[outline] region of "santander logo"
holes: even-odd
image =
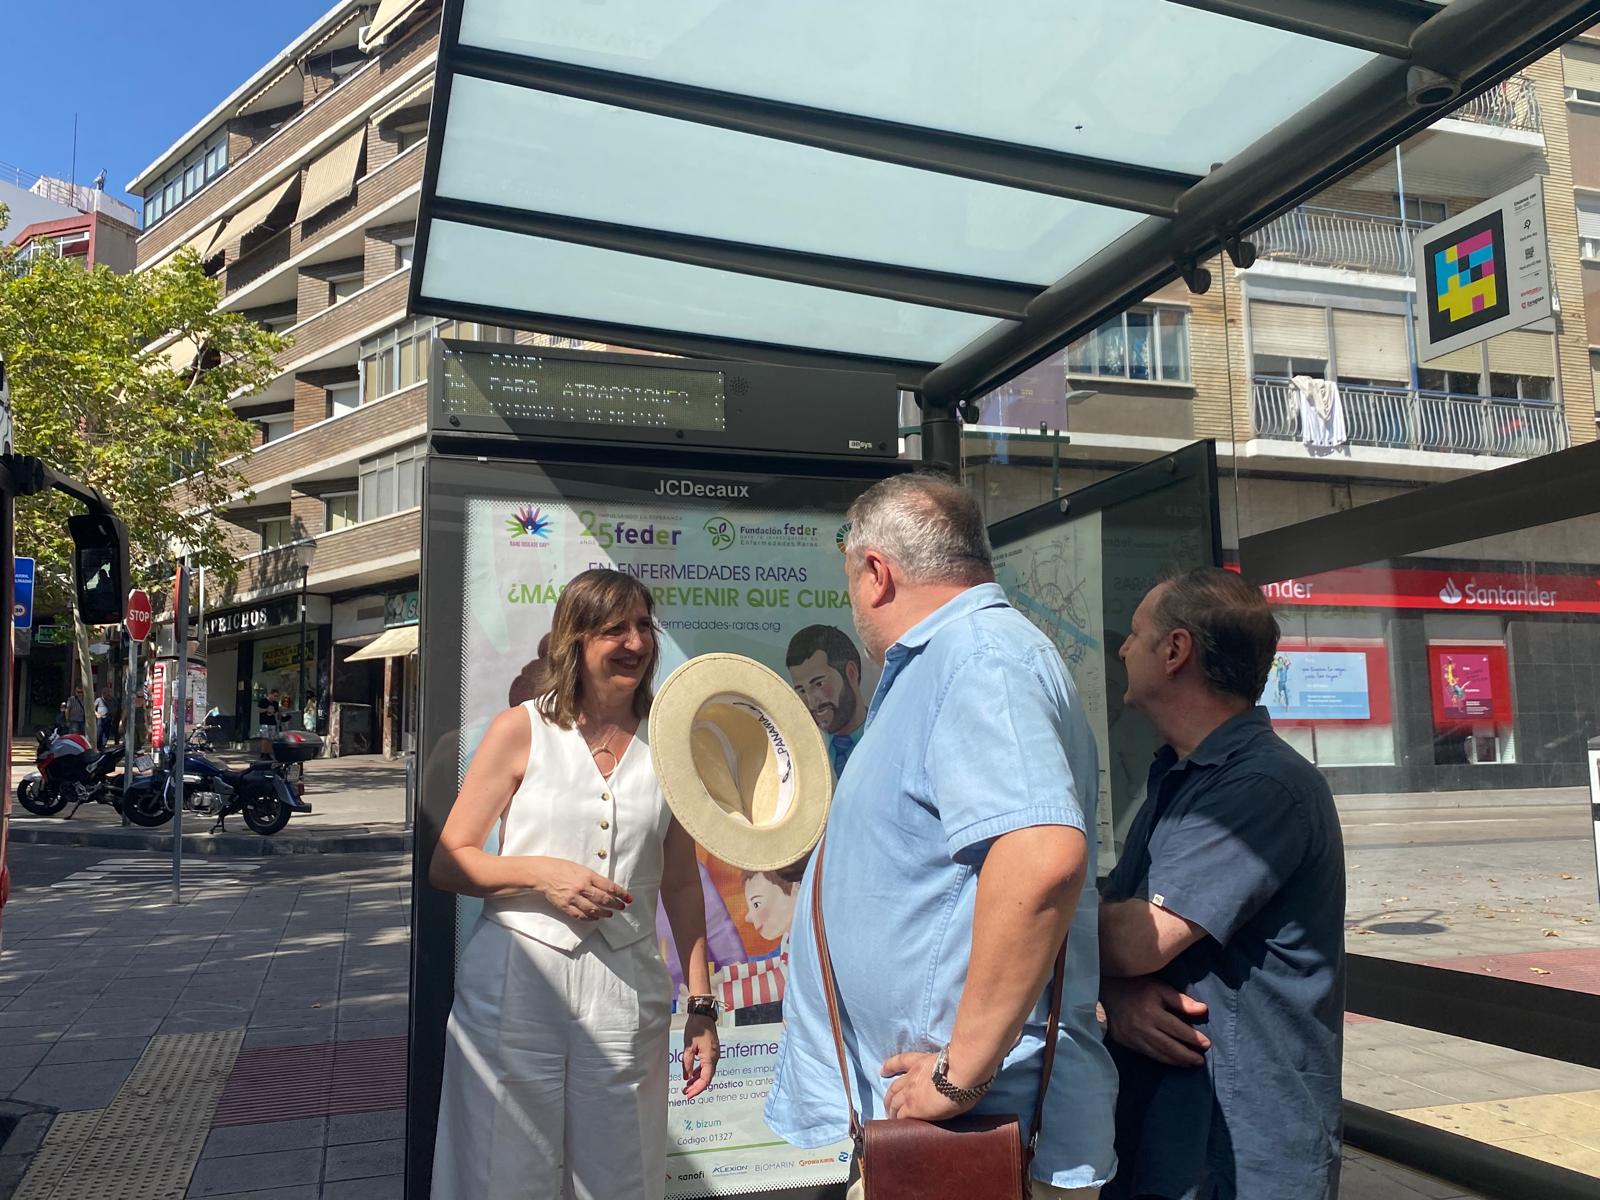
[[[1440,600],[1448,605],[1455,605],[1460,603],[1463,597],[1462,593],[1455,584],[1453,578],[1447,578],[1446,583],[1439,593]]]

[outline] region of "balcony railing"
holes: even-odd
[[[1431,223],[1301,205],[1256,231],[1251,237],[1261,258],[1286,260],[1311,265],[1403,275],[1411,273],[1412,238]]]
[[[1513,458],[1530,458],[1568,448],[1568,433],[1562,410],[1550,403],[1341,384],[1339,392],[1349,445],[1381,448]],[[1253,416],[1255,436],[1265,439],[1300,442],[1302,437],[1299,397],[1288,379],[1259,377],[1253,384]]]
[[[1517,74],[1502,81],[1448,114],[1451,118],[1510,129],[1542,133],[1542,123],[1536,88],[1529,77]]]

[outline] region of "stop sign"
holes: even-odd
[[[152,613],[150,599],[142,589],[134,589],[129,594],[125,624],[129,636],[139,642],[144,641],[150,633],[152,622]]]

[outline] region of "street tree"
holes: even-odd
[[[230,408],[230,398],[260,390],[274,375],[273,357],[287,342],[242,315],[219,310],[220,289],[191,250],[181,251],[169,264],[135,274],[119,275],[100,265],[87,271],[70,259],[43,253],[23,262],[10,248],[0,251],[0,350],[7,364],[17,454],[35,455],[61,473],[96,487],[128,529],[133,583],[157,587],[170,580],[174,555],[182,553],[226,583],[237,575],[233,544],[218,513],[249,495],[233,461],[252,445],[252,428]],[[16,552],[36,558],[38,603],[72,613],[82,675],[87,682],[88,638],[74,611],[68,517],[78,506],[49,491],[17,503]]]

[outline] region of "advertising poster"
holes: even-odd
[[[529,698],[526,681],[565,581],[590,567],[610,567],[638,577],[651,589],[664,638],[657,684],[689,657],[713,651],[743,654],[762,662],[792,683],[820,726],[837,770],[860,739],[878,672],[856,641],[843,574],[844,503],[824,508],[773,509],[738,503],[743,487],[700,487],[697,495],[673,495],[635,488],[616,501],[570,499],[548,485],[517,500],[467,498],[465,520],[460,778],[488,723],[502,710]],[[760,1117],[780,1041],[784,975],[797,886],[769,873],[747,873],[708,857],[701,862],[714,990],[725,1009],[721,1030],[724,1057],[713,1088],[690,1105],[672,1092],[668,1196],[719,1195],[836,1182],[847,1175],[847,1146],[800,1152],[779,1141]],[[681,1003],[683,976],[664,916],[658,911],[658,941]],[[462,900],[456,909],[459,947],[478,916],[478,904]]]
[[[1492,717],[1494,709],[1493,683],[1488,653],[1440,653],[1437,658],[1443,712],[1448,719],[1471,720]]]
[[[1101,870],[1115,861],[1112,828],[1105,643],[1101,556],[1101,513],[1095,512],[1020,539],[995,553],[997,579],[1014,605],[1053,642],[1069,670],[1095,738],[1099,763],[1096,821],[1099,837]]]
[[[1280,649],[1273,659],[1262,701],[1273,720],[1295,721],[1368,720],[1373,716],[1368,677],[1368,656],[1360,651],[1317,651]]]

